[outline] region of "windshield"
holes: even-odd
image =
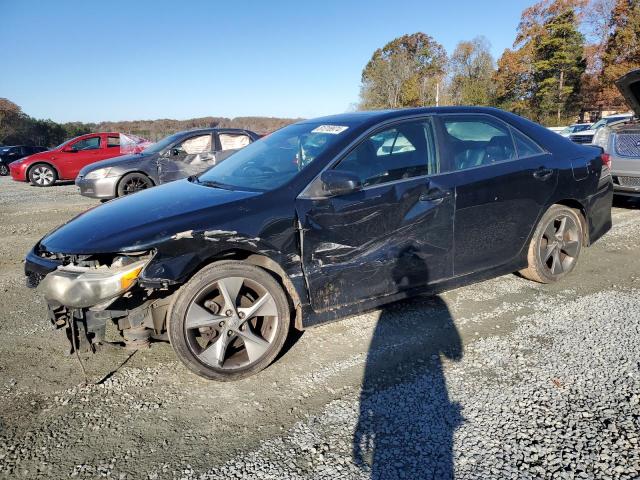
[[[53,148],[53,150],[56,150],[60,149],[67,144],[75,140],[80,137],[75,137],[73,138],[68,140]]]
[[[598,129],[603,126],[607,123],[606,119],[602,119],[597,122],[591,127],[591,130],[595,130]]]
[[[200,176],[197,180],[202,183],[211,183],[234,188],[263,191],[271,190],[281,186],[310,164],[330,146],[343,136],[348,127],[315,123],[303,123],[288,126],[243,148]]]
[[[183,133],[178,133],[171,135],[162,139],[143,150],[143,153],[156,153],[160,152],[178,140],[183,136]]]

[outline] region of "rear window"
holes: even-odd
[[[534,142],[526,136],[520,132],[514,129],[512,131],[516,146],[517,153],[519,158],[521,158],[538,155],[539,155],[545,152]]]

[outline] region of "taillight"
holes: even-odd
[[[605,166],[610,169],[611,167],[611,158],[610,154],[606,153],[602,153],[601,156],[602,165]]]

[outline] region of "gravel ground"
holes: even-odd
[[[640,479],[640,298],[638,240],[640,213],[639,205],[620,201],[614,210],[614,229],[592,248],[584,250],[576,271],[562,283],[546,287],[509,275],[428,298],[411,300],[305,332],[274,365],[255,377],[231,384],[210,383],[194,376],[178,363],[166,343],[134,354],[115,350],[84,357],[92,383],[85,386],[76,358],[64,356],[65,335],[52,330],[44,316],[44,302],[23,284],[21,261],[29,247],[50,229],[98,203],[78,196],[73,185],[39,189],[0,178],[0,474],[4,478],[253,478],[275,479],[372,478],[539,478]]]

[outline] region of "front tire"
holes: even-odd
[[[263,269],[237,261],[225,261],[206,266],[191,278],[176,294],[176,298],[169,312],[168,321],[169,338],[178,358],[191,371],[204,378],[220,381],[236,380],[250,376],[266,368],[275,358],[282,349],[288,333],[290,322],[290,311],[286,295],[274,278]]]
[[[5,176],[9,175],[9,169],[7,165],[3,163],[0,163],[0,176]]]
[[[50,165],[46,164],[36,164],[30,168],[28,175],[30,183],[33,185],[40,187],[47,187],[53,185],[56,181],[58,177],[57,172]]]
[[[584,236],[582,220],[579,213],[575,210],[562,205],[552,205],[542,217],[535,230],[528,251],[528,267],[519,273],[526,278],[541,283],[551,283],[556,282],[566,276],[574,269],[581,250]]]
[[[143,174],[139,173],[130,173],[123,176],[123,177],[118,184],[117,191],[117,196],[119,197],[135,193],[142,190],[153,187],[153,183],[150,178]]]

